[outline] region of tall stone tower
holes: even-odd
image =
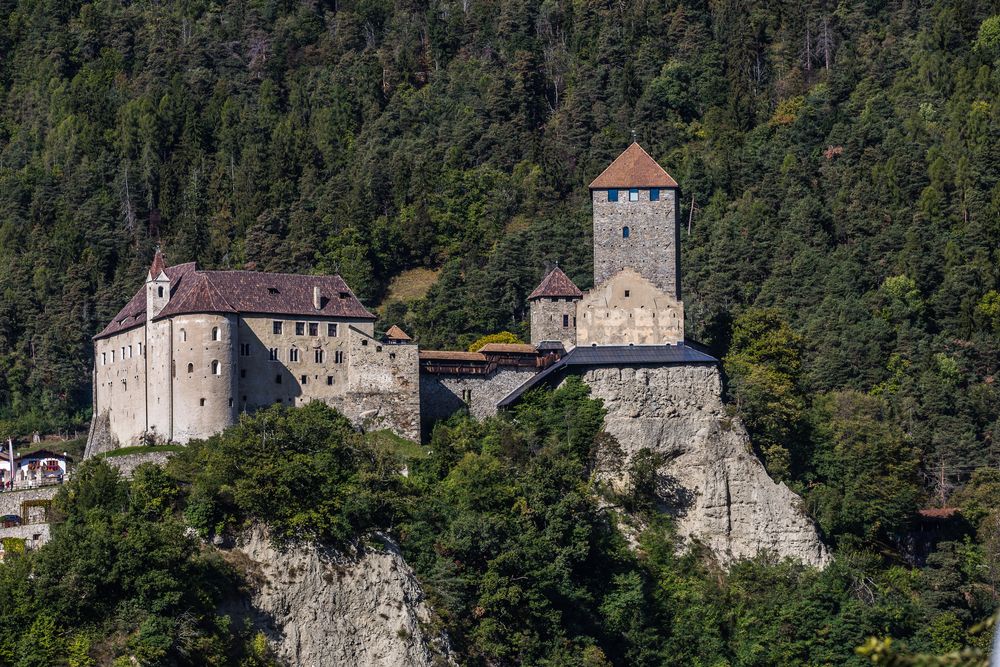
[[[540,284],[529,296],[531,327],[531,343],[536,346],[543,341],[561,341],[566,349],[576,345],[577,309],[577,302],[582,298],[583,294],[566,274],[557,266],[547,274]]]
[[[167,264],[161,251],[157,248],[148,274],[145,287],[146,295],[145,360],[145,380],[143,384],[146,417],[145,430],[148,436],[165,441],[173,438],[172,392],[163,392],[150,395],[149,387],[163,388],[172,386],[172,364],[171,325],[169,320],[153,321],[170,300],[171,281],[167,273]]]
[[[663,292],[680,301],[680,275],[678,185],[637,143],[633,143],[590,184],[593,208],[594,257],[595,287],[600,285],[625,268],[633,269]]]

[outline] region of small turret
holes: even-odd
[[[146,312],[147,322],[155,318],[170,300],[170,280],[166,273],[167,264],[162,253],[157,247],[147,276],[146,285]]]
[[[583,294],[567,275],[556,266],[545,277],[537,288],[529,295],[531,327],[531,343],[537,346],[544,341],[561,341],[567,350],[576,345],[576,307]]]

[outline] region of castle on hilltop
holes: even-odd
[[[157,249],[144,285],[94,340],[94,416],[87,454],[146,441],[183,442],[209,436],[236,422],[240,414],[277,403],[292,406],[319,399],[338,409],[357,426],[368,429],[386,428],[415,441],[433,422],[464,408],[481,418],[515,402],[526,389],[575,369],[612,365],[715,364],[716,360],[684,345],[683,304],[681,300],[678,222],[678,184],[635,142],[590,184],[594,226],[594,288],[585,294],[558,267],[549,272],[529,297],[531,345],[488,345],[478,352],[422,351],[398,326],[376,337],[373,316],[339,276],[310,276],[241,271],[203,271],[193,263],[170,266]]]

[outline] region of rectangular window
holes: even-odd
[[[103,351],[101,355],[102,361],[102,365],[106,365],[106,353],[104,352]]]
[[[325,352],[321,349],[317,349],[314,353],[315,363],[321,364],[324,362]]]
[[[250,343],[240,343],[240,356],[250,356]]]
[[[246,369],[241,369],[240,373],[240,377],[242,378],[246,378]]]
[[[289,351],[289,362],[299,362],[299,350],[296,348],[291,348]]]
[[[309,336],[318,336],[318,323],[312,322],[309,325]]]
[[[301,375],[300,378],[300,384],[302,385],[306,385],[308,380],[307,375]]]
[[[618,202],[618,190],[607,190],[607,202]]]
[[[273,321],[273,333],[278,335],[282,334],[283,322],[281,321]]]
[[[337,337],[337,323],[328,323],[327,328],[327,335],[330,337]]]
[[[111,352],[111,362],[114,363],[115,361],[115,352],[113,349]]]
[[[336,351],[335,353],[335,357],[334,361],[338,364],[343,363],[343,352],[341,351]]]
[[[564,313],[563,318],[563,327],[566,328],[569,326],[569,315]]]
[[[296,322],[295,327],[295,334],[300,336],[305,334],[305,322]]]
[[[278,384],[282,384],[282,378],[281,374],[277,374],[275,377],[275,383]]]
[[[660,190],[657,188],[651,188],[649,192],[650,192],[650,201],[659,201],[660,197]]]
[[[141,343],[140,343],[138,344],[137,345],[137,355],[141,357],[143,353],[143,348]]]
[[[270,348],[269,353],[269,361],[278,361],[279,357],[278,348]]]
[[[464,403],[469,404],[472,398],[472,389],[462,389],[462,399]]]
[[[624,297],[626,298],[630,297],[630,290],[624,290]]]
[[[327,385],[330,386],[334,384],[334,380],[333,376],[327,376]]]
[[[634,202],[638,201],[639,197],[639,192],[637,188],[633,188],[629,190],[629,201]]]

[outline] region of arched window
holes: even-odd
[[[193,363],[189,363],[187,366],[187,372],[190,373],[188,374],[193,373],[194,367]]]
[[[180,338],[182,342],[186,342],[187,338],[186,337],[186,331],[183,327],[180,330]]]
[[[630,236],[630,227],[626,226],[622,228],[622,237],[625,238],[629,238]]]
[[[212,332],[212,340],[215,341],[220,341],[221,339],[221,335],[220,331],[218,327],[213,327]]]
[[[211,363],[211,368],[212,374],[217,375],[221,375],[221,366],[220,361],[214,360]]]
[[[157,290],[157,294],[160,299],[164,296],[164,289],[162,286],[158,286]]]

